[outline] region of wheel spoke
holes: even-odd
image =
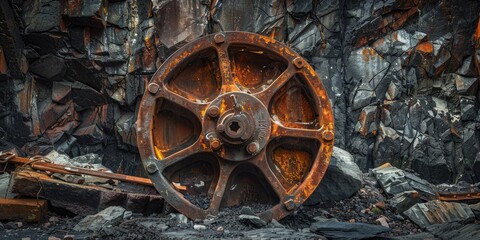
[[[278,122],[274,120],[271,121],[272,125],[271,136],[273,138],[286,136],[285,137],[307,138],[312,139],[319,139],[321,136],[321,130],[319,129],[315,129],[295,128],[287,127]]]
[[[282,87],[295,75],[297,71],[293,64],[289,64],[286,70],[281,74],[264,90],[256,94],[256,97],[259,99],[267,106],[269,105],[271,99],[278,90]]]
[[[163,158],[159,161],[161,167],[164,169],[168,167],[178,163],[182,161],[186,158],[194,154],[202,152],[208,152],[212,151],[204,145],[204,138],[201,136],[196,142],[191,145],[172,154]]]
[[[235,91],[239,91],[238,85],[237,87],[233,78],[231,64],[230,59],[228,53],[228,45],[224,43],[219,47],[217,49],[219,64],[220,69],[222,78],[222,84],[221,93],[223,93]]]
[[[170,90],[166,88],[159,92],[159,97],[166,99],[170,101],[179,105],[185,109],[191,112],[201,121],[202,121],[203,117],[203,113],[207,107],[207,103],[199,102],[194,102]]]
[[[276,175],[268,164],[266,155],[266,151],[264,149],[253,161],[253,163],[261,170],[264,175],[264,176],[270,185],[274,190],[281,201],[283,197],[287,196],[287,192],[283,185],[281,181]]]
[[[238,164],[237,163],[229,162],[221,162],[220,172],[218,180],[215,189],[214,193],[212,197],[211,204],[209,208],[210,213],[214,215],[218,214],[223,197],[225,193],[230,176],[233,171]]]

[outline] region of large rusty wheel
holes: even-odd
[[[137,125],[138,144],[143,164],[158,191],[165,200],[179,211],[192,219],[204,219],[208,214],[217,215],[221,208],[241,205],[260,204],[265,208],[257,215],[266,220],[283,218],[299,206],[312,194],[324,175],[333,149],[334,127],[331,107],[324,87],[313,69],[303,58],[286,46],[268,37],[244,32],[227,32],[203,37],[184,46],[168,58],[152,78],[143,97],[139,111]]]

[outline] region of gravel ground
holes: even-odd
[[[52,236],[62,239],[69,235],[74,235],[74,239],[149,239],[172,238],[243,238],[245,233],[258,228],[249,222],[241,221],[238,217],[247,209],[237,208],[225,209],[215,218],[193,221],[182,218],[178,221],[180,214],[172,213],[165,215],[152,215],[147,217],[137,214],[125,219],[116,226],[108,228],[99,233],[83,232],[73,232],[73,228],[83,217],[74,217],[62,216],[51,213],[46,222],[33,224],[25,223],[3,222],[1,228],[5,229],[0,234],[0,239],[47,239]],[[375,224],[379,224],[377,219],[384,218],[392,230],[386,237],[407,235],[422,232],[420,228],[404,217],[394,212],[388,204],[387,200],[378,187],[375,181],[365,175],[365,186],[350,198],[342,201],[323,203],[317,206],[303,206],[295,212],[278,222],[269,223],[263,228],[284,227],[299,233],[307,232],[311,224],[319,218],[325,219],[334,218],[344,222],[357,222]],[[260,212],[269,206],[256,205],[249,208],[255,212]]]

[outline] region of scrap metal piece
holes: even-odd
[[[27,165],[33,169],[55,173],[66,174],[81,174],[103,178],[107,179],[111,179],[134,183],[151,186],[152,184],[150,179],[127,175],[115,173],[93,170],[89,169],[70,166],[65,166],[57,164],[51,163],[49,159],[41,156],[35,156],[31,158],[25,158],[16,156],[14,153],[8,152],[0,152],[0,162],[15,164],[24,166]],[[156,167],[155,165],[152,166]]]
[[[265,220],[283,218],[304,202],[313,192],[320,182],[326,170],[333,150],[334,128],[332,111],[326,90],[313,68],[298,54],[288,47],[270,37],[244,32],[227,32],[203,37],[189,43],[170,56],[157,71],[148,85],[157,84],[162,91],[151,94],[144,94],[139,108],[137,124],[137,141],[143,164],[148,169],[149,164],[155,163],[159,169],[149,176],[159,193],[176,209],[192,219],[204,219],[208,214],[217,215],[221,208],[240,205],[261,204],[266,206],[257,215]]]

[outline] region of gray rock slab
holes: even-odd
[[[441,224],[455,222],[460,222],[465,223],[473,221],[475,216],[471,209],[469,208],[467,204],[460,203],[444,202],[438,200],[434,200],[426,203],[419,203],[402,213],[407,216],[411,220],[419,226],[423,228],[427,227],[434,224]]]
[[[123,219],[123,215],[126,210],[124,208],[117,206],[109,207],[94,215],[89,215],[80,221],[74,228],[75,231],[86,231],[88,230],[96,232],[107,226],[111,225],[113,226],[119,223]]]
[[[480,224],[472,224],[450,223],[447,224],[437,224],[427,227],[427,230],[436,236],[440,239],[457,240],[467,240],[480,239]]]
[[[358,166],[354,161],[353,156],[348,152],[337,147],[334,147],[332,157],[328,168],[323,179],[315,191],[305,203],[307,205],[314,205],[324,201],[336,201],[345,199],[350,197],[360,189],[362,185],[362,172]]]
[[[325,222],[317,222],[313,223],[310,227],[311,232],[319,234],[328,238],[329,239],[342,240],[346,240],[363,239],[372,238],[381,234],[386,233],[391,231],[391,229],[383,226],[361,223],[354,223],[342,222],[329,221]]]
[[[258,229],[247,231],[243,233],[244,237],[248,239],[328,239],[326,238],[321,236],[313,233],[307,232],[301,232],[290,229],[280,228],[265,228],[261,229]]]
[[[372,170],[377,180],[382,188],[388,196],[392,197],[398,194],[408,191],[416,191],[420,193],[421,198],[427,200],[431,200],[438,199],[437,189],[431,184],[427,181],[418,177],[411,173],[402,170],[392,166],[392,165],[388,163],[383,165]]]

